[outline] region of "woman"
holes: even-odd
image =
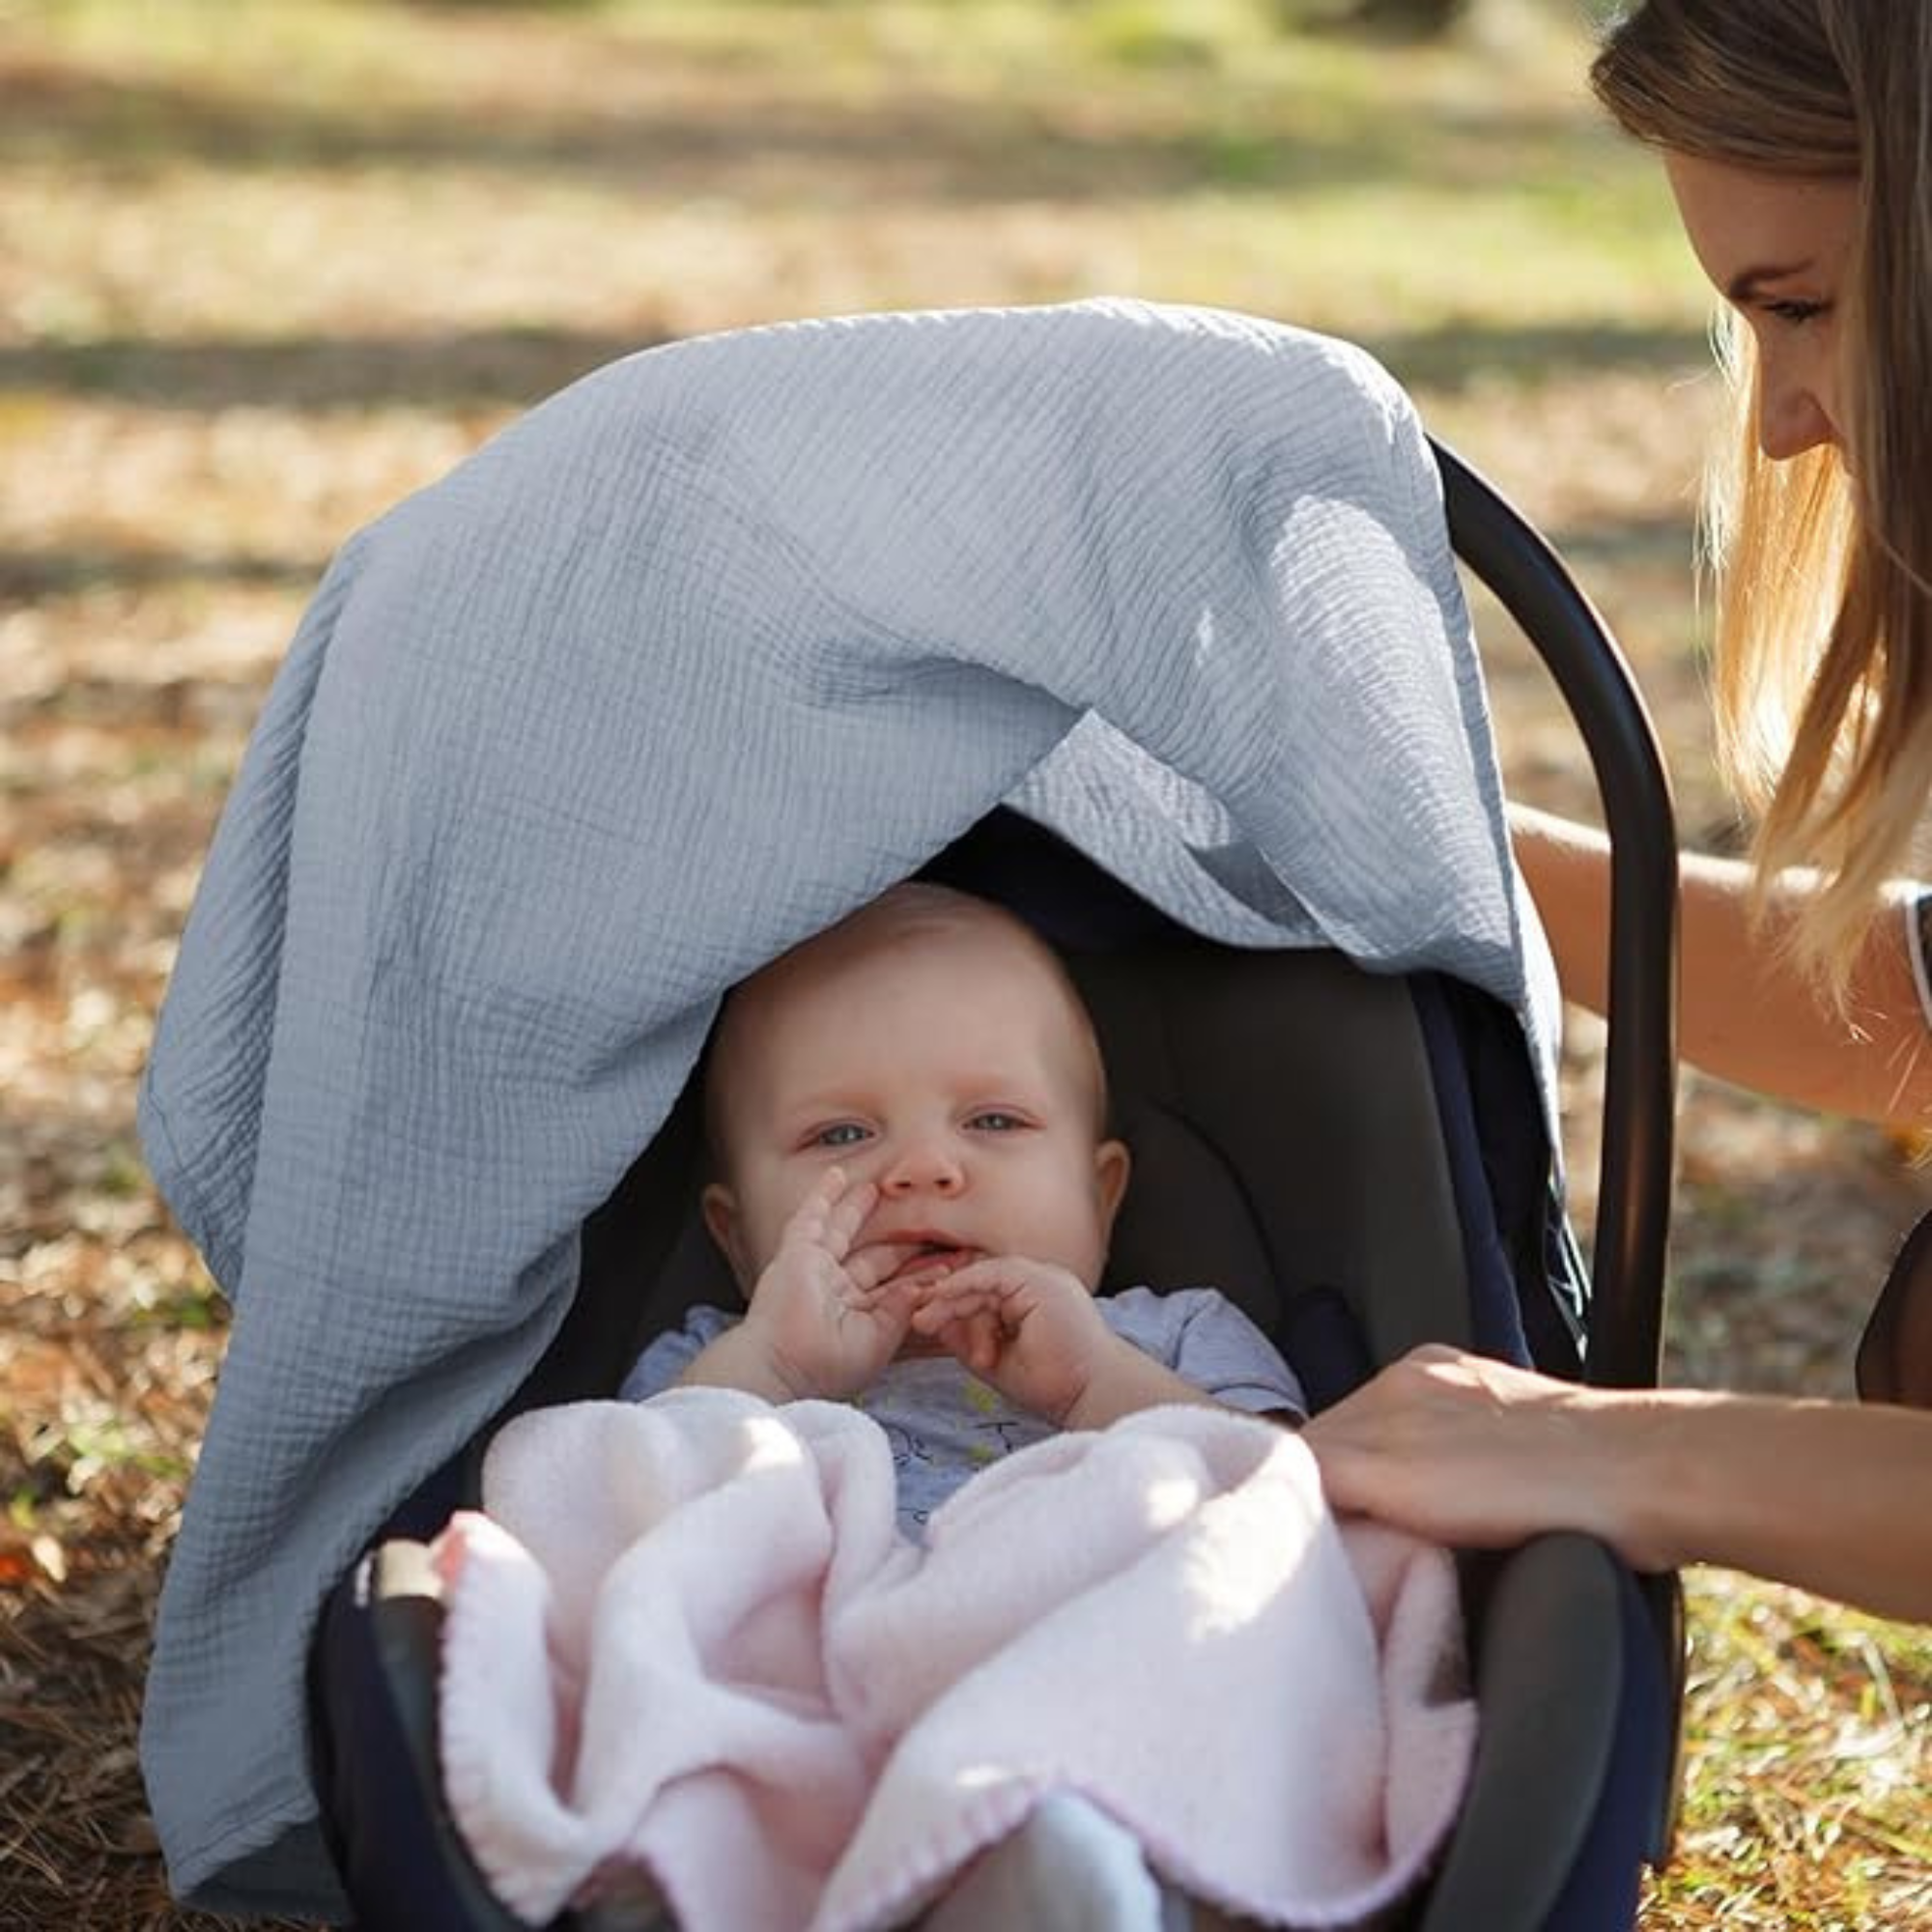
[[[1719,582],[1716,690],[1721,752],[1734,783],[1762,813],[1751,865],[1689,859],[1684,866],[1682,1040],[1686,1056],[1724,1076],[1818,1107],[1921,1124],[1932,1115],[1932,1058],[1915,890],[1895,880],[1932,783],[1932,8],[1888,0],[1642,0],[1610,30],[1591,74],[1598,96],[1627,131],[1660,150],[1693,251],[1728,306],[1728,355],[1744,417],[1737,460],[1711,503]],[[1932,1620],[1932,1411],[1674,1391],[1587,1390],[1448,1350],[1424,1350],[1310,1426],[1332,1500],[1461,1544],[1504,1544],[1551,1526],[1589,1529],[1645,1569],[1706,1560],[1785,1580],[1895,1617]],[[1518,854],[1548,929],[1567,994],[1600,1008],[1605,997],[1608,867],[1600,837],[1537,812],[1516,821]]]

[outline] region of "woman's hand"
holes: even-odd
[[[1605,1538],[1641,1565],[1640,1538],[1616,1506],[1625,1476],[1615,1435],[1623,1419],[1618,1394],[1587,1389],[1484,1356],[1432,1344],[1398,1360],[1352,1395],[1313,1419],[1303,1432],[1321,1465],[1324,1490],[1333,1507],[1372,1515],[1435,1541],[1467,1547],[1500,1547],[1554,1527],[1577,1527]]]
[[[1508,1546],[1546,1529],[1574,1528],[1597,1535],[1641,1571],[1706,1562],[1789,1583],[1889,1617],[1932,1621],[1932,1523],[1924,1505],[1932,1485],[1932,1412],[1900,1406],[1694,1390],[1607,1389],[1580,1386],[1449,1348],[1417,1349],[1306,1427],[1329,1500],[1452,1545]]]

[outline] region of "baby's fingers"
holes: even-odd
[[[976,1314],[964,1322],[964,1350],[952,1350],[969,1368],[980,1374],[989,1373],[998,1365],[1005,1340],[997,1311],[987,1310]]]
[[[828,1193],[825,1215],[825,1241],[836,1257],[842,1260],[847,1257],[859,1230],[877,1200],[877,1187],[869,1181],[848,1183],[844,1170],[835,1167],[825,1176],[825,1188]]]
[[[997,1317],[1002,1297],[995,1292],[984,1288],[954,1290],[950,1282],[941,1281],[922,1286],[918,1305],[913,1316],[913,1325],[923,1333],[933,1334],[953,1323],[982,1316]]]
[[[901,1243],[875,1243],[849,1254],[845,1261],[846,1273],[853,1289],[863,1296],[875,1297],[885,1285],[898,1286],[892,1278],[918,1253],[917,1245]]]
[[[834,1205],[843,1190],[842,1171],[834,1167],[817,1180],[799,1203],[785,1222],[781,1234],[781,1245],[797,1242],[819,1245],[824,1242],[829,1218]]]
[[[962,1306],[971,1303],[999,1302],[1019,1284],[1000,1258],[980,1256],[921,1275],[921,1302],[942,1301]]]
[[[914,1323],[932,1336],[942,1349],[974,1373],[987,1377],[997,1368],[1005,1342],[999,1319],[993,1311],[981,1310],[969,1316],[957,1318],[949,1316],[930,1324]]]
[[[827,1250],[835,1260],[842,1260],[859,1226],[877,1195],[870,1182],[850,1184],[843,1169],[836,1166],[828,1169],[807,1193],[784,1225],[780,1244],[803,1243]]]

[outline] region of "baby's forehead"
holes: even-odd
[[[892,889],[781,958],[821,962],[833,970],[840,960],[857,961],[900,949],[933,949],[942,952],[977,945],[1024,955],[1052,956],[1031,927],[1005,907],[945,887],[911,881]]]
[[[942,889],[908,888],[888,896],[782,955],[743,981],[728,997],[714,1039],[709,1082],[713,1102],[766,1084],[777,1049],[810,1039],[814,1022],[846,994],[886,997],[901,991],[915,1004],[928,996],[954,1013],[1023,1022],[1023,1032],[1058,1058],[1065,1049],[1068,1070],[1083,1084],[1104,1085],[1090,1017],[1058,956],[1025,924],[999,907]]]
[[[941,909],[837,928],[786,954],[744,982],[726,1004],[725,1028],[753,1033],[765,1039],[810,1028],[818,1015],[849,999],[899,1009],[930,1003],[955,1012],[1008,1015],[1037,1011],[1046,1027],[1086,1022],[1058,961],[1028,930],[1002,913]]]

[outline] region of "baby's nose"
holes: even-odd
[[[946,1194],[957,1193],[964,1184],[964,1171],[955,1151],[937,1138],[926,1138],[903,1148],[893,1156],[879,1183],[884,1194],[896,1197],[923,1190]]]

